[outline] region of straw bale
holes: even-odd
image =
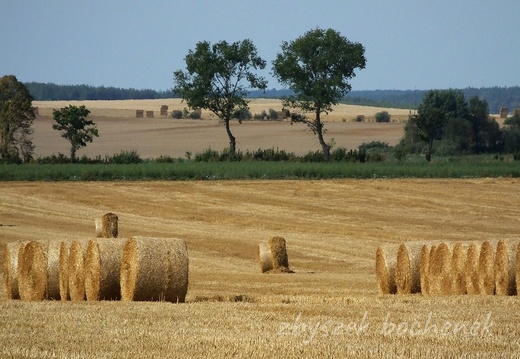
[[[125,240],[116,238],[101,239],[103,240],[94,239],[90,240],[87,247],[85,262],[85,287],[86,297],[88,301],[110,300],[118,300],[121,298],[120,289],[120,273],[122,254]]]
[[[136,118],[143,118],[144,112],[144,110],[136,110]]]
[[[451,266],[452,272],[452,294],[461,295],[466,293],[466,275],[464,271],[465,267],[466,255],[466,243],[458,242],[453,246]]]
[[[163,116],[167,116],[168,114],[168,105],[162,105],[160,109],[160,115]]]
[[[495,290],[494,279],[494,251],[493,247],[489,241],[484,241],[481,246],[479,258],[478,271],[478,288],[479,294],[493,295]]]
[[[391,254],[395,252],[395,246],[385,246],[381,247],[378,247],[376,251],[376,278],[377,284],[380,294],[396,294],[397,290],[395,279],[396,261],[396,256]]]
[[[515,275],[516,287],[516,291],[517,295],[520,295],[520,243],[519,243],[516,250],[516,260],[515,264],[516,268]]]
[[[187,248],[184,240],[173,238],[159,238],[131,237],[126,241],[123,251],[120,276],[121,288],[121,300],[126,301],[155,301],[184,302],[188,288],[188,277],[189,265]]]
[[[74,240],[70,245],[69,250],[67,267],[68,265],[68,295],[70,296],[70,300],[75,301],[81,301],[85,300],[85,257],[88,244],[88,240]]]
[[[466,293],[472,295],[479,293],[478,280],[478,265],[480,249],[480,244],[474,243],[470,243],[467,249],[466,258],[464,268],[466,289]]]
[[[146,117],[149,118],[154,118],[154,111],[146,111]]]
[[[516,290],[515,276],[516,268],[516,252],[518,241],[511,241],[507,242],[501,239],[497,244],[494,264],[495,284],[495,291],[496,295],[516,295]]]
[[[35,241],[31,241],[24,246],[20,248],[18,259],[18,277],[20,298],[24,301],[39,301],[44,299],[47,286],[47,267],[44,253],[39,243]]]
[[[434,252],[433,261],[430,257],[430,294],[452,294],[452,276],[451,267],[452,253],[449,244],[443,242],[437,246]]]
[[[118,216],[113,213],[106,213],[100,218],[95,220],[96,230],[96,238],[118,238]]]
[[[398,247],[396,271],[395,277],[397,289],[397,294],[407,294],[420,293],[421,289],[420,282],[420,260],[423,243],[403,243]]]
[[[420,281],[421,293],[424,295],[430,295],[429,270],[430,250],[430,246],[424,243],[421,249],[420,266],[419,264]]]
[[[277,269],[284,268],[288,269],[289,265],[287,253],[286,248],[286,242],[284,238],[276,236],[269,239],[267,244],[268,244],[271,254],[273,265],[273,269]]]
[[[3,256],[2,265],[4,289],[4,294],[6,299],[20,299],[19,291],[18,278],[18,260],[20,248],[24,248],[28,241],[18,241],[14,242],[11,242],[6,245],[4,249]]]
[[[59,261],[59,285],[60,297],[61,301],[65,301],[70,300],[69,292],[68,287],[68,265],[69,249],[71,242],[62,242],[60,246]]]
[[[264,273],[269,271],[273,269],[273,262],[270,249],[266,242],[261,242],[258,246],[258,256],[260,269],[261,273]]]

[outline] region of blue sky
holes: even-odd
[[[261,74],[269,80],[268,88],[282,88],[271,75],[271,63],[280,49],[281,41],[291,41],[314,28],[333,28],[352,41],[365,45],[367,62],[366,68],[357,72],[351,83],[354,90],[397,89],[432,89],[520,85],[520,39],[519,32],[520,0],[363,0],[350,1],[272,0],[255,1],[241,0],[151,0],[147,1],[117,0],[0,0],[0,76],[13,73],[20,81],[50,82],[60,84],[82,84],[167,90],[173,86],[172,72],[185,67],[184,56],[200,41],[217,42],[223,40],[232,42],[250,38],[256,46],[260,56],[269,63]]]

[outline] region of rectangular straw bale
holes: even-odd
[[[378,247],[376,251],[376,264],[375,266],[377,286],[380,294],[396,294],[397,290],[395,278],[396,264],[398,245],[387,245]]]
[[[161,238],[131,237],[126,241],[123,251],[120,276],[121,286],[121,300],[126,301],[155,301],[184,302],[188,288],[188,277],[189,265],[187,248],[184,240],[173,238]]]
[[[258,260],[261,273],[264,273],[269,271],[273,269],[273,262],[270,249],[266,242],[261,242],[258,246]]]
[[[110,300],[118,300],[121,298],[120,283],[120,274],[121,262],[123,250],[126,240],[117,238],[105,238],[100,240],[96,239],[91,239],[88,244],[86,253],[85,266],[85,287],[86,297],[88,301]]]
[[[515,240],[506,241],[501,239],[497,244],[494,264],[495,284],[495,291],[496,295],[516,295],[517,291],[516,290],[516,251],[519,241]]]
[[[2,266],[3,272],[4,294],[6,299],[20,299],[19,291],[18,278],[18,259],[20,248],[25,246],[29,241],[16,241],[7,243],[4,249],[3,256]]]
[[[397,288],[397,294],[408,294],[419,293],[421,292],[420,279],[420,261],[423,242],[408,242],[400,244],[398,249],[395,279]]]

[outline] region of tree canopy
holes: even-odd
[[[86,117],[91,113],[85,106],[78,106],[71,105],[57,110],[53,110],[53,117],[56,123],[53,125],[53,129],[62,132],[61,136],[69,141],[71,145],[70,154],[71,162],[74,162],[76,157],[76,153],[78,149],[87,145],[87,142],[92,142],[94,136],[97,137],[99,136],[95,123]]]
[[[34,150],[31,137],[32,133],[32,124],[35,118],[34,108],[32,106],[33,99],[25,85],[17,80],[15,76],[11,75],[7,75],[0,78],[0,160],[3,162],[12,162],[29,161],[32,157]]]
[[[326,143],[323,136],[324,129],[320,114],[332,112],[332,106],[337,104],[352,89],[348,81],[355,76],[355,70],[365,68],[366,60],[364,55],[365,49],[360,43],[352,42],[338,32],[332,29],[325,30],[317,28],[307,32],[302,36],[291,42],[282,42],[281,51],[273,62],[273,72],[276,78],[284,85],[293,90],[294,94],[284,98],[284,106],[297,111],[292,113],[291,117],[294,122],[303,122],[317,135],[323,151],[324,160],[328,161],[330,154],[331,145]],[[314,118],[306,117],[310,112]]]
[[[231,43],[224,41],[219,42],[212,45],[206,41],[197,43],[195,50],[190,50],[185,58],[186,70],[178,70],[174,72],[174,85],[173,92],[179,94],[191,108],[203,108],[211,111],[224,123],[229,140],[230,152],[235,154],[236,146],[236,140],[230,129],[230,121],[237,109],[248,109],[247,93],[249,89],[266,89],[267,81],[262,77],[255,74],[252,70],[264,69],[267,63],[257,54],[257,50],[251,40],[247,39],[242,41]]]

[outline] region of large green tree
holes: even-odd
[[[254,89],[266,90],[267,82],[263,77],[255,74],[254,70],[265,69],[266,63],[258,54],[257,50],[251,40],[247,39],[242,41],[231,43],[224,41],[219,42],[212,45],[206,41],[197,43],[195,50],[190,50],[185,58],[186,70],[178,70],[174,72],[174,83],[173,92],[181,96],[191,108],[202,108],[211,111],[224,123],[229,140],[229,147],[231,154],[236,152],[236,139],[230,130],[230,122],[235,112],[240,109],[249,109],[246,97],[248,91]]]
[[[34,147],[32,143],[31,135],[33,131],[31,127],[35,117],[35,113],[32,104],[33,98],[24,84],[18,81],[16,77],[12,75],[7,75],[0,78],[0,160],[3,162],[14,162],[27,161],[31,159],[34,152]]]
[[[76,158],[76,153],[78,149],[87,145],[87,142],[92,142],[94,137],[99,137],[98,130],[95,123],[87,118],[90,112],[84,105],[80,106],[69,105],[69,106],[57,110],[53,110],[53,117],[56,123],[53,125],[53,129],[62,132],[61,136],[69,141],[71,145],[70,154],[71,162],[74,162]]]
[[[273,62],[273,73],[281,83],[293,91],[294,95],[284,97],[284,107],[291,109],[291,118],[293,122],[300,122],[306,124],[317,137],[322,148],[324,160],[329,161],[331,145],[324,140],[324,126],[320,115],[332,112],[332,106],[337,105],[342,98],[352,89],[348,81],[355,76],[355,70],[365,68],[366,62],[364,45],[352,42],[333,29],[326,30],[317,28],[307,32],[296,40],[289,42],[282,42],[281,51]]]

